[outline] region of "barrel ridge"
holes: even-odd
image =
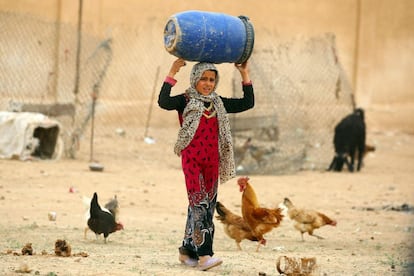
[[[245,49],[242,55],[238,61],[236,63],[240,64],[248,60],[253,52],[254,42],[255,37],[254,36],[254,29],[248,17],[243,15],[239,15],[241,16],[238,16],[242,21],[244,23],[246,30],[246,44],[244,49]]]

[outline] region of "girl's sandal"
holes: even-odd
[[[179,261],[183,264],[187,266],[194,267],[196,267],[198,264],[198,260],[190,258],[190,257],[186,255],[181,255],[180,253],[179,257]]]
[[[221,265],[223,261],[222,260],[218,258],[212,258],[214,257],[210,258],[206,261],[203,263],[201,263],[198,265],[198,269],[202,271],[205,271],[217,266]]]

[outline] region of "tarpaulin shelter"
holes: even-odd
[[[8,112],[2,111],[0,114],[0,158],[5,159],[16,159],[25,160],[34,158],[45,159],[57,159],[57,144],[61,127],[59,122],[41,113],[23,112]]]

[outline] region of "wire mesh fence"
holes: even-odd
[[[61,122],[62,128],[60,135],[64,145],[65,157],[77,159],[81,144],[84,149],[91,136],[91,119],[94,118],[94,135],[97,140],[123,137],[124,142],[113,146],[113,153],[129,158],[137,158],[137,152],[133,150],[135,141],[152,136],[160,146],[159,153],[151,156],[151,160],[162,160],[164,145],[172,149],[178,127],[177,117],[159,109],[156,101],[163,79],[173,59],[163,48],[162,41],[163,20],[149,19],[139,26],[111,25],[106,38],[95,36],[89,25],[82,26],[81,46],[77,48],[79,34],[76,26],[57,22],[47,22],[29,15],[6,12],[0,12],[0,18],[2,35],[0,39],[0,110],[40,112],[55,118]],[[255,48],[250,61],[250,72],[255,88],[256,104],[254,109],[231,117],[238,170],[245,173],[280,174],[303,170],[317,170],[326,168],[333,154],[332,138],[334,125],[345,115],[351,112],[353,107],[352,91],[337,56],[334,35],[326,34],[315,37],[288,38],[283,39],[264,30],[256,30]],[[218,92],[225,96],[241,96],[240,76],[233,66],[219,63],[220,81]],[[189,72],[191,65],[179,72],[182,79],[174,88],[173,93],[183,92],[189,83]],[[79,88],[75,90],[77,73]],[[78,67],[76,61],[77,53],[80,57]]]
[[[324,169],[334,153],[332,141],[334,127],[340,118],[351,112],[353,107],[352,90],[339,62],[335,49],[335,38],[331,33],[319,37],[307,38],[299,38],[282,41],[269,40],[261,45],[267,45],[257,50],[252,58],[252,77],[255,81],[256,101],[256,108],[248,114],[241,114],[235,116],[239,123],[232,127],[236,137],[237,153],[245,155],[239,165],[239,170],[250,173],[283,173],[303,170]]]

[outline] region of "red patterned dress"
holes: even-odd
[[[214,231],[213,217],[217,198],[217,193],[219,174],[218,126],[217,116],[209,117],[213,110],[208,111],[206,110],[200,120],[199,126],[190,144],[181,152],[183,173],[184,173],[189,203],[188,217],[184,241],[184,246],[197,247],[197,255],[213,255],[212,246]]]
[[[188,146],[181,151],[181,158],[183,171],[185,179],[189,204],[185,232],[182,245],[179,249],[180,253],[196,259],[200,256],[208,255],[213,256],[213,245],[214,227],[213,218],[216,204],[219,179],[219,155],[218,138],[219,128],[217,116],[208,116],[213,114],[214,110],[209,110],[210,106],[206,106],[205,115],[201,117],[198,127],[192,140]],[[186,106],[188,99],[184,93],[175,96],[171,96],[171,89],[175,84],[175,80],[167,77],[161,89],[158,100],[159,106],[164,109],[178,111],[180,123],[181,125],[183,119],[182,114]],[[243,98],[229,98],[221,97],[222,101],[227,113],[235,113],[247,110],[254,106],[254,95],[252,83],[242,85],[243,93]]]

